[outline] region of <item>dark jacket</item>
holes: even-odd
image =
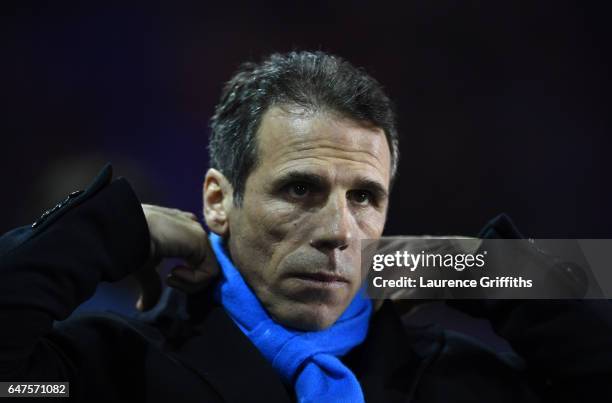
[[[84,193],[72,195],[33,226],[19,228],[0,237],[0,381],[70,381],[71,400],[90,402],[259,402],[288,402],[295,399],[291,386],[284,385],[269,363],[205,291],[188,297],[178,291],[168,290],[154,310],[132,319],[109,313],[81,315],[65,320],[77,306],[92,296],[99,281],[116,281],[139,269],[148,256],[150,239],[140,203],[125,178],[111,182],[111,170],[108,166]],[[467,337],[432,326],[405,327],[393,303],[387,300],[373,317],[367,340],[342,359],[360,379],[367,402],[532,402],[601,401],[612,402],[612,316],[609,301],[462,301],[454,305],[472,314],[489,318],[497,332],[508,340],[519,355],[504,356]]]

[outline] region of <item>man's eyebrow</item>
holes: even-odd
[[[284,174],[275,180],[274,181],[275,184],[285,185],[296,182],[302,182],[310,184],[318,187],[322,187],[327,186],[328,182],[323,176],[313,173],[309,172],[295,171],[291,171]]]
[[[360,189],[367,190],[371,192],[379,198],[388,198],[388,192],[386,188],[382,184],[375,180],[368,178],[363,178],[363,177],[356,180],[356,186]]]

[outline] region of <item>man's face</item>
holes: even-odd
[[[320,330],[332,325],[346,309],[361,285],[360,256],[360,239],[381,237],[386,216],[390,175],[390,151],[383,130],[328,113],[309,113],[295,109],[272,107],[264,114],[258,133],[258,162],[246,180],[242,207],[232,207],[229,213],[229,248],[232,259],[267,311],[282,325],[305,330]]]

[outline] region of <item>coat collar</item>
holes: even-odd
[[[381,307],[372,317],[367,339],[359,346],[350,352],[342,361],[355,373],[361,384],[366,401],[410,401],[422,374],[426,368],[439,352],[443,344],[443,336],[440,330],[432,326],[409,328],[405,327],[397,310],[392,301],[386,300]]]
[[[166,289],[160,303],[144,319],[161,328],[167,339],[166,352],[183,365],[191,370],[217,391],[224,401],[233,402],[242,402],[246,400],[254,402],[292,402],[291,392],[286,388],[272,366],[235,324],[222,307],[214,302],[209,290],[188,296],[174,289]]]
[[[250,402],[295,402],[292,390],[284,385],[272,366],[236,325],[221,306],[214,302],[209,291],[188,296],[168,288],[161,303],[149,314],[151,320],[163,325],[172,342],[171,355],[213,387],[228,402],[244,402],[246,392]],[[362,386],[366,401],[409,401],[424,370],[439,352],[443,344],[443,334],[432,327],[406,328],[392,301],[385,301],[382,307],[373,315],[367,339],[341,360],[355,373]]]

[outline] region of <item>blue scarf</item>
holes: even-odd
[[[225,251],[222,238],[211,232],[210,239],[223,275],[214,292],[215,298],[223,306],[235,323],[268,360],[286,383],[293,384],[298,401],[303,403],[324,401],[343,402],[364,402],[361,386],[353,373],[341,362],[339,358],[364,341],[367,334],[372,307],[371,301],[364,296],[362,288],[346,310],[332,326],[322,331],[307,332],[286,328],[274,321],[266,311],[233,264]]]

